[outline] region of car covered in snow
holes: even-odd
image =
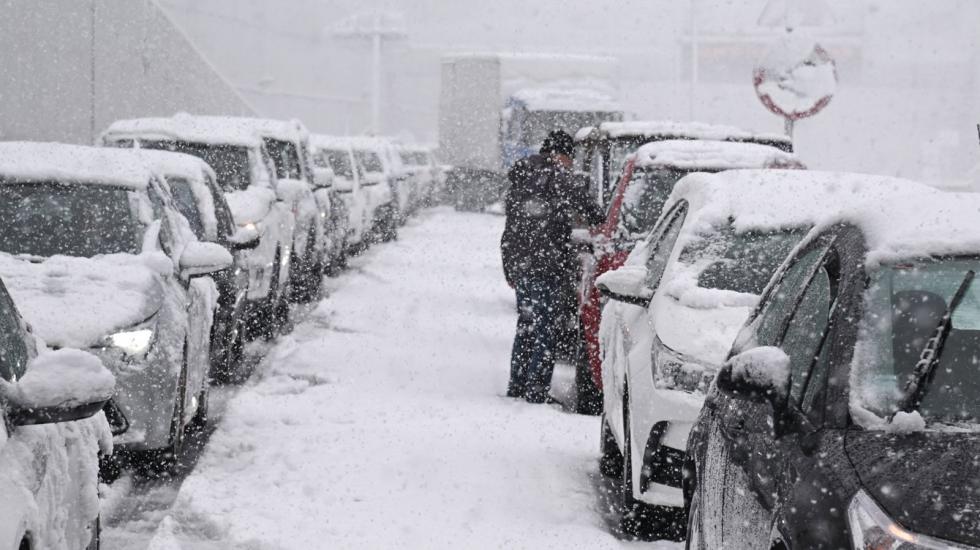
[[[644,145],[626,158],[621,177],[608,202],[606,222],[591,232],[587,248],[592,252],[582,255],[582,277],[578,291],[579,335],[581,350],[576,359],[576,379],[577,407],[580,413],[598,414],[602,407],[602,380],[598,336],[603,300],[594,284],[597,277],[622,265],[631,249],[651,230],[663,212],[664,205],[676,182],[688,174],[696,172],[710,173],[733,169],[792,168],[801,169],[805,166],[796,156],[771,146],[752,143],[687,139],[656,141]]]
[[[402,206],[406,204],[409,189],[407,179],[402,171],[400,163],[396,164],[393,160],[393,145],[385,139],[369,137],[351,137],[351,148],[362,175],[362,185],[378,185],[388,189],[388,199],[377,212],[375,223],[376,233],[382,241],[394,240],[397,236],[397,227],[402,223]]]
[[[722,364],[738,330],[747,319],[774,271],[814,224],[847,205],[852,195],[839,182],[844,176],[789,170],[735,170],[714,174],[696,173],[683,178],[665,200],[664,212],[653,231],[635,247],[624,265],[597,278],[596,285],[610,300],[603,310],[600,331],[603,385],[602,456],[603,473],[623,477],[623,529],[639,535],[678,537],[685,527],[681,471],[689,430],[695,421],[710,382]]]
[[[21,317],[4,284],[0,280],[0,421],[0,492],[3,496],[0,518],[0,548],[7,550],[29,550],[51,548],[71,550],[94,549],[99,547],[100,507],[98,491],[99,455],[112,454],[110,428],[101,410],[114,391],[114,378],[94,355],[75,349],[49,350],[33,335],[31,327]]]
[[[166,180],[176,208],[187,221],[197,240],[216,243],[228,249],[235,257],[235,266],[209,275],[218,289],[218,307],[215,311],[211,339],[211,379],[223,382],[240,381],[246,374],[243,361],[247,321],[245,307],[248,288],[247,257],[242,251],[254,249],[259,243],[259,234],[249,228],[237,228],[225,198],[217,184],[217,177],[209,165],[199,158],[187,154],[156,150],[143,149],[138,152],[152,171]],[[202,278],[191,279],[191,285],[210,284]]]
[[[434,159],[430,148],[420,145],[403,145],[399,152],[405,170],[415,179],[417,190],[411,201],[410,207],[413,211],[424,206],[431,204],[436,191],[437,182],[440,175],[439,168]]]
[[[201,158],[215,171],[218,184],[225,196],[238,227],[258,232],[260,236],[259,246],[244,254],[249,282],[247,305],[250,335],[264,334],[268,336],[287,322],[289,313],[289,275],[291,271],[295,220],[288,185],[280,195],[275,166],[263,140],[250,127],[225,119],[196,117],[183,115],[167,118],[146,118],[115,121],[101,136],[101,144],[114,147],[135,147],[185,153]]]
[[[93,351],[116,377],[117,389],[106,410],[118,448],[140,452],[155,465],[169,468],[180,458],[186,427],[206,420],[209,391],[211,325],[218,295],[214,283],[195,284],[193,279],[229,268],[234,263],[228,251],[217,244],[198,241],[174,203],[166,180],[154,173],[136,151],[57,144],[0,142],[0,247],[0,272],[21,311],[41,339],[55,348],[72,347]]]
[[[794,152],[791,138],[781,134],[759,133],[744,130],[736,127],[698,122],[683,122],[664,120],[647,121],[611,121],[581,128],[575,133],[576,151],[575,160],[577,169],[591,175],[593,196],[602,204],[608,204],[628,157],[642,145],[658,141],[679,140],[702,140],[753,143],[774,147],[788,153]]]
[[[689,548],[851,548],[960,549],[980,547],[980,499],[976,470],[980,446],[980,384],[976,365],[980,350],[980,287],[974,277],[980,269],[980,241],[975,222],[980,206],[980,195],[942,192],[908,182],[855,176],[839,180],[840,191],[852,196],[848,204],[811,231],[774,277],[731,348],[688,441],[685,496],[690,505]]]
[[[348,219],[348,229],[346,244],[350,250],[369,244],[375,225],[382,208],[391,201],[391,193],[389,189],[378,182],[371,184],[367,182],[360,166],[355,159],[349,138],[313,134],[311,138],[311,154],[315,177],[325,186],[327,181],[347,207]]]

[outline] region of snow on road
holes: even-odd
[[[526,404],[503,397],[515,318],[513,293],[502,280],[497,244],[504,220],[496,216],[457,213],[437,208],[404,229],[399,241],[372,251],[334,284],[335,290],[271,350],[251,383],[231,399],[194,472],[184,481],[170,514],[161,523],[150,548],[618,548],[624,545],[607,530],[596,493],[597,418],[568,414],[552,406]]]

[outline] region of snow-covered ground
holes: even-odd
[[[404,228],[399,241],[375,249],[352,262],[352,270],[329,282],[330,294],[270,350],[251,381],[228,401],[221,421],[194,468],[179,489],[160,488],[169,507],[108,530],[108,540],[146,545],[145,539],[123,531],[156,526],[146,534],[151,549],[192,548],[619,548],[627,544],[610,533],[609,498],[599,496],[608,483],[597,478],[598,418],[565,413],[559,406],[531,405],[502,397],[507,379],[510,347],[515,320],[513,294],[503,281],[497,248],[504,218],[436,208]],[[652,548],[675,548],[675,544],[659,543]]]

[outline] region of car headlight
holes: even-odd
[[[854,496],[848,508],[848,520],[852,538],[852,545],[855,550],[915,550],[919,549],[940,550],[967,550],[971,547],[965,546],[908,531],[899,525],[887,515],[867,493],[860,491]]]
[[[152,342],[154,333],[150,328],[141,328],[140,329],[117,332],[106,337],[106,341],[109,346],[119,349],[129,356],[139,356],[145,354],[148,350]]]

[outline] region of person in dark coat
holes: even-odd
[[[528,402],[541,403],[547,399],[555,358],[559,318],[561,314],[564,279],[574,272],[576,258],[571,239],[574,216],[582,216],[590,225],[598,225],[606,218],[599,206],[589,197],[587,180],[578,178],[571,172],[574,144],[570,134],[557,130],[550,133],[537,154],[518,161],[508,173],[511,185],[506,195],[506,223],[501,242],[501,248],[505,278],[516,291],[518,311],[517,329],[512,351],[510,380],[506,394],[511,397],[524,397]]]

